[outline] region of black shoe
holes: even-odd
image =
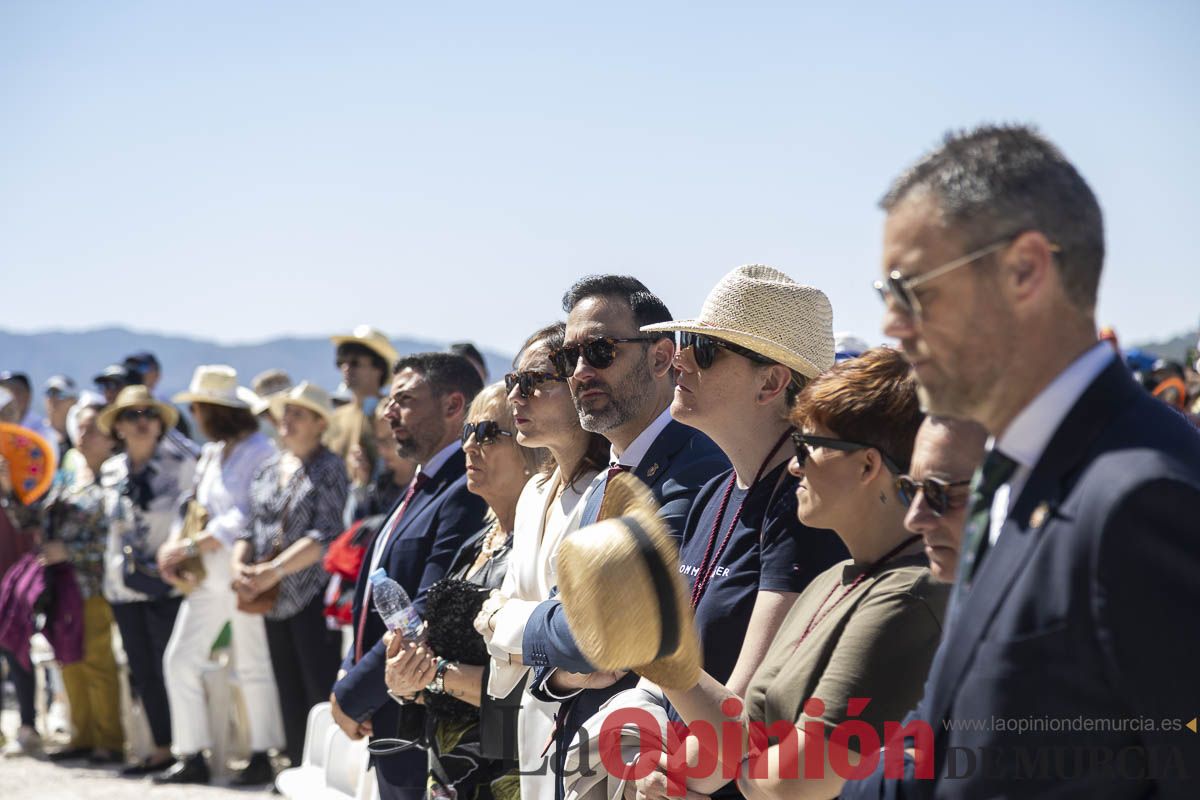
[[[151,763],[148,758],[137,764],[130,765],[121,770],[121,775],[125,777],[139,777],[163,771],[177,763],[175,758],[172,757],[162,761]]]
[[[198,753],[178,761],[163,773],[153,776],[153,782],[157,784],[206,784],[210,782],[210,772],[202,754]]]
[[[124,758],[123,753],[117,751],[94,749],[88,758],[89,764],[96,765],[100,765],[119,764],[124,763]]]
[[[234,775],[231,780],[231,785],[250,786],[270,784],[274,781],[275,775],[269,757],[266,752],[257,752],[252,754],[246,767]]]
[[[52,762],[59,762],[75,760],[82,760],[90,757],[93,753],[93,749],[88,747],[68,747],[60,750],[47,753],[47,758]]]

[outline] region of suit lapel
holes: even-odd
[[[385,544],[385,550],[380,560],[381,564],[386,563],[388,552],[403,535],[420,515],[422,511],[430,505],[442,494],[444,490],[465,472],[465,455],[461,450],[457,450],[419,492],[414,495],[391,537]]]
[[[640,479],[649,487],[653,489],[666,475],[674,458],[687,443],[694,430],[672,419],[651,444],[634,473]]]
[[[1049,515],[1060,505],[1080,467],[1089,456],[1091,443],[1117,412],[1133,400],[1134,384],[1123,364],[1115,360],[1092,383],[1072,408],[1052,437],[1042,457],[1035,466],[1005,522],[995,546],[978,568],[974,583],[956,609],[933,666],[931,716],[933,720],[948,718],[955,694],[981,640],[1016,579],[1035,550],[1043,529],[1043,518],[1030,525],[1034,510],[1044,505]],[[934,730],[940,739],[946,731],[939,724]]]

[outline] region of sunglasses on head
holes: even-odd
[[[865,449],[876,449],[880,454],[886,468],[894,474],[899,475],[903,472],[894,461],[878,447],[870,444],[805,434],[795,430],[791,436],[799,464],[803,466],[811,453],[811,448],[826,448],[846,452],[853,452]]]
[[[940,517],[948,511],[950,504],[950,489],[967,486],[972,482],[968,480],[949,482],[933,477],[928,477],[923,481],[917,481],[907,474],[896,477],[895,488],[900,499],[907,506],[914,502],[918,491],[923,491],[925,500],[934,515]]]
[[[492,420],[482,420],[478,422],[464,424],[461,442],[465,446],[474,434],[475,443],[481,446],[487,445],[497,441],[500,436],[513,437],[512,433],[502,429],[498,423]]]
[[[133,408],[122,410],[117,416],[117,421],[128,422],[134,422],[141,419],[156,420],[161,417],[157,409],[147,407],[145,408]]]
[[[749,349],[721,339],[703,334],[685,331],[679,331],[677,339],[679,352],[692,347],[694,360],[699,368],[705,370],[710,368],[715,361],[718,349],[724,349],[743,356],[756,363],[763,364],[771,364],[775,362]]]
[[[508,372],[504,378],[506,390],[511,393],[514,387],[519,387],[519,393],[522,398],[528,399],[539,385],[548,381],[565,381],[566,377],[553,373],[530,371]]]
[[[636,337],[600,337],[589,340],[581,344],[568,344],[553,351],[550,355],[551,360],[560,377],[567,378],[574,374],[576,366],[581,355],[587,364],[595,369],[605,369],[611,366],[616,357],[618,344],[624,343],[657,341],[661,337],[651,336],[638,336]]]

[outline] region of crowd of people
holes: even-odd
[[[368,325],[332,340],[347,396],[340,406],[318,385],[271,371],[244,385],[229,366],[197,366],[189,390],[166,401],[155,396],[158,360],[141,352],[95,376],[102,393],[81,393],[65,375],[46,382],[46,419],[32,413],[28,378],[0,374],[0,408],[60,450],[60,471],[37,503],[19,503],[7,468],[0,464],[6,558],[0,643],[21,704],[20,748],[38,750],[27,643],[36,626],[54,646],[71,711],[71,741],[50,759],[125,763],[113,625],[156,749],[123,771],[162,783],[208,783],[215,736],[207,719],[203,672],[226,625],[252,752],[236,783],[269,783],[280,756],[299,764],[309,708],[325,701],[346,737],[370,740],[380,797],[497,800],[895,797],[1090,796],[1193,797],[1200,778],[1195,616],[1200,614],[1200,430],[1200,363],[1131,365],[1093,318],[1105,246],[1099,205],[1084,179],[1053,145],[1029,128],[988,126],[954,135],[899,176],[884,197],[883,331],[896,346],[838,348],[827,294],[770,266],[742,266],[722,277],[696,315],[679,319],[635,276],[582,277],[563,294],[564,319],[531,332],[502,382],[491,383],[475,348],[403,355]],[[372,598],[381,571],[403,588],[422,624],[419,634],[388,629]],[[603,731],[619,711],[652,721],[655,736],[618,727],[616,766]],[[1077,731],[997,725],[994,720],[1107,720]],[[1099,753],[1100,762],[1062,759],[1062,751]]]

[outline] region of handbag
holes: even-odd
[[[179,577],[179,581],[171,581],[172,585],[186,595],[202,583],[207,574],[202,557],[198,552],[195,556],[190,556],[184,560],[176,571]],[[182,540],[194,542],[210,521],[208,511],[193,497],[186,503],[181,535]]]

